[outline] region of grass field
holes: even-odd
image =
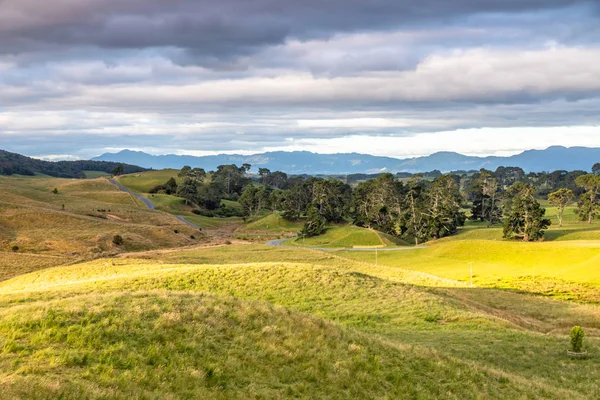
[[[332,254],[298,248],[276,249],[257,244],[147,254],[148,259],[122,258],[109,265],[105,261],[48,269],[0,283],[1,332],[5,338],[0,361],[4,372],[16,374],[4,387],[7,395],[29,394],[34,387],[40,397],[87,395],[91,397],[163,397],[167,393],[176,397],[258,398],[271,397],[352,398],[359,396],[370,398],[596,398],[600,393],[594,378],[600,376],[600,358],[577,361],[567,359],[568,331],[573,322],[581,323],[588,333],[586,349],[594,353],[600,349],[600,307],[578,304],[491,289],[473,288],[405,270],[350,261]]]
[[[296,233],[302,229],[304,221],[291,221],[287,220],[277,213],[271,213],[264,217],[238,228],[237,232],[260,232],[283,233],[291,232]]]
[[[103,171],[84,171],[85,177],[88,179],[93,179],[101,177],[110,176],[110,174]]]
[[[136,192],[143,193],[147,193],[156,186],[165,184],[172,176],[179,184],[180,179],[178,176],[179,170],[171,169],[165,169],[163,170],[153,171],[124,175],[118,177],[118,181],[123,185]]]
[[[376,231],[357,227],[350,225],[337,225],[327,227],[327,230],[321,235],[309,238],[298,238],[288,243],[299,246],[315,247],[334,248],[369,247],[385,247],[385,243]]]

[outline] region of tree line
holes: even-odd
[[[539,183],[542,175],[525,174],[520,168],[500,167],[495,171],[481,170],[473,173],[413,175],[402,178],[389,173],[380,174],[371,179],[361,181],[352,186],[339,179],[299,176],[289,176],[283,172],[260,168],[257,175],[249,176],[250,165],[245,164],[240,167],[232,164],[219,166],[217,170],[208,172],[200,168],[185,167],[179,172],[180,184],[172,177],[168,182],[153,189],[153,193],[163,192],[184,198],[187,204],[199,207],[196,212],[205,215],[233,215],[221,202],[225,199],[238,201],[243,210],[242,216],[252,219],[267,211],[279,212],[288,220],[305,222],[301,234],[305,236],[314,236],[323,233],[327,224],[349,221],[358,226],[374,229],[418,243],[455,234],[467,219],[489,225],[503,224],[504,237],[530,241],[540,240],[551,223],[540,203]],[[559,222],[561,226],[565,208],[579,198],[578,211],[580,219],[590,223],[600,215],[600,163],[591,174],[574,172],[551,174],[554,183],[543,187],[560,187],[546,196],[551,204],[557,207]]]

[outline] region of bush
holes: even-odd
[[[125,242],[124,241],[123,237],[119,235],[115,235],[112,240],[112,243],[116,245],[121,245]]]
[[[584,330],[579,326],[574,326],[571,330],[570,337],[571,335],[571,348],[573,352],[577,352],[577,353],[581,352],[583,346]]]
[[[192,239],[196,239],[195,235],[190,235],[191,240]]]
[[[179,230],[178,229],[174,229],[174,233],[178,234],[179,232]]]
[[[233,243],[229,240],[226,240],[225,243],[226,245],[230,245]]]
[[[15,245],[14,244],[11,248],[12,251],[15,252],[19,251],[19,246]]]

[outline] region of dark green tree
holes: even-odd
[[[266,186],[262,185],[247,185],[244,190],[238,201],[243,208],[246,215],[252,218],[253,217],[267,206],[269,199],[269,190]]]
[[[247,169],[245,168],[250,164],[243,164],[246,166],[238,167],[232,164],[233,165],[220,165],[212,175],[212,182],[219,187],[226,196],[230,196],[233,194],[241,195],[243,188],[251,183],[251,179],[246,176]]]
[[[505,193],[504,213],[505,217],[504,222],[504,237],[511,239],[517,238],[526,241],[536,241],[542,239],[547,228],[551,225],[551,221],[545,217],[545,210],[535,198],[535,190],[533,186],[518,182],[510,187]]]
[[[310,204],[307,211],[307,219],[300,233],[301,236],[306,237],[310,237],[317,236],[321,234],[325,231],[326,220],[318,211],[316,207]]]
[[[188,205],[193,204],[197,202],[198,190],[198,185],[196,180],[192,178],[184,178],[183,182],[177,188],[176,196],[186,199],[185,200],[185,204]]]
[[[422,237],[426,239],[436,239],[457,233],[457,227],[464,225],[466,218],[465,214],[461,210],[461,204],[462,200],[456,180],[450,175],[444,175],[435,179],[431,185],[425,191],[426,216],[424,223],[427,225],[426,232]]]
[[[124,170],[124,166],[122,164],[118,164],[112,171],[112,175],[114,176],[118,176],[122,174]]]

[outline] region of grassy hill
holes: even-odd
[[[150,211],[138,206],[131,196],[117,189],[105,179],[83,180],[52,178],[38,178],[0,177],[0,189],[3,194],[0,200],[0,279],[39,268],[123,252],[196,244],[203,236],[167,214]],[[117,246],[111,241],[115,234],[124,237],[124,245]],[[58,194],[52,193],[56,187]]]
[[[143,193],[147,193],[156,186],[165,184],[172,176],[179,184],[180,180],[178,176],[179,170],[171,169],[163,169],[165,170],[150,171],[120,176],[118,179],[121,184],[136,192]]]
[[[349,225],[337,225],[327,227],[327,230],[321,235],[309,238],[298,238],[288,243],[295,245],[311,247],[338,248],[365,247],[385,247],[385,244],[379,235],[376,231]]]
[[[576,320],[588,333],[586,348],[591,352],[599,351],[600,315],[598,306],[578,304],[491,289],[476,288],[402,269],[354,262],[336,255],[297,248],[276,249],[259,244],[145,254],[147,259],[126,258],[48,269],[0,283],[0,331],[4,340],[0,360],[4,373],[15,377],[4,385],[6,395],[26,397],[36,389],[39,397],[166,397],[266,398],[273,397],[350,398],[590,398],[600,395],[594,378],[600,376],[600,358],[579,361],[568,360],[564,352],[568,345],[568,330]]]
[[[298,221],[291,221],[287,220],[277,213],[271,213],[264,217],[238,228],[237,232],[251,232],[274,233],[287,233],[292,232],[296,233],[300,231],[304,223],[302,220]]]

